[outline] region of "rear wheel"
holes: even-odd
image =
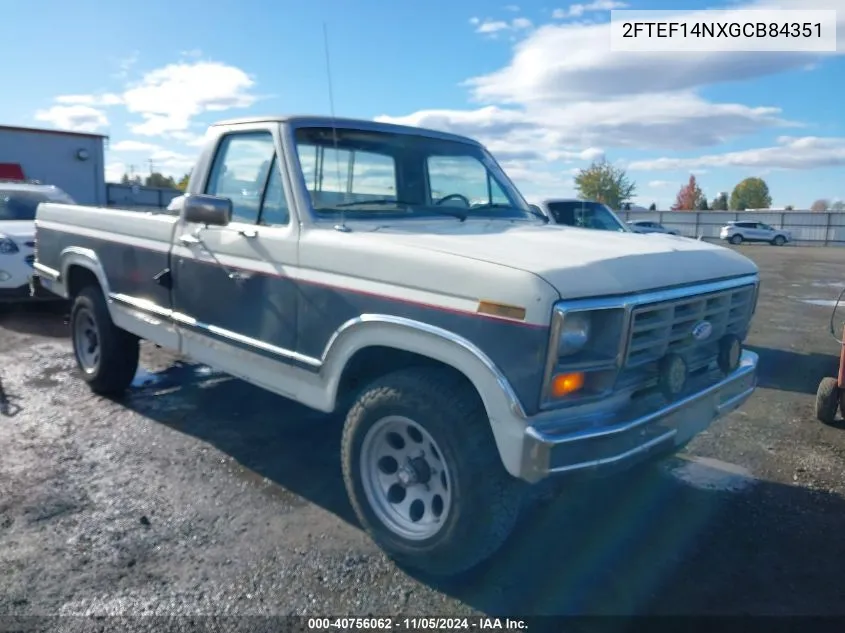
[[[738,234],[734,234],[736,235],[731,236],[729,240],[730,243],[736,245],[740,244],[743,240],[742,236]]]
[[[484,408],[473,387],[449,371],[436,368],[412,368],[389,374],[365,388],[348,414],[343,434],[342,463],[346,488],[358,518],[373,540],[398,562],[436,576],[455,576],[471,569],[493,554],[506,541],[518,518],[525,484],[507,473],[501,462]]]
[[[815,406],[815,413],[818,420],[826,424],[832,424],[835,420],[837,410],[840,405],[841,392],[838,386],[836,378],[826,377],[821,381],[817,390]]]
[[[786,240],[783,236],[779,235],[773,239],[772,244],[776,246],[782,246],[785,244]]]
[[[139,357],[139,341],[137,337],[115,326],[111,319],[102,291],[97,286],[87,286],[74,298],[70,321],[74,354],[83,379],[95,393],[103,395],[118,395],[126,390],[135,376]]]

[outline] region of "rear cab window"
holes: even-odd
[[[623,232],[627,231],[622,222],[616,218],[612,212],[602,204],[588,201],[559,201],[547,203],[548,208],[557,224],[591,229]]]

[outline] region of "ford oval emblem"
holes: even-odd
[[[713,327],[709,321],[704,320],[695,324],[691,333],[693,338],[698,341],[702,341],[707,339],[712,335]]]

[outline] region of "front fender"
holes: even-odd
[[[322,360],[321,373],[331,400],[336,400],[344,368],[355,353],[368,347],[388,347],[421,355],[446,364],[461,372],[473,384],[480,396],[490,421],[495,441],[505,468],[515,477],[520,470],[526,416],[523,407],[509,382],[489,357],[473,343],[449,331],[429,324],[391,315],[365,314],[345,322],[327,344]]]

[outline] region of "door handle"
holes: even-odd
[[[198,237],[188,234],[184,234],[186,235],[181,235],[178,239],[183,245],[190,246],[198,245],[202,242]]]
[[[250,239],[255,238],[258,236],[258,232],[255,230],[239,230],[238,233],[242,237]]]

